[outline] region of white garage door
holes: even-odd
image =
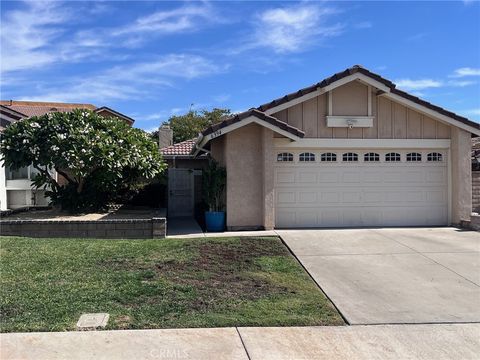
[[[277,228],[312,227],[398,226],[431,225],[447,225],[448,218],[447,154],[445,150],[426,151],[422,150],[397,151],[393,150],[383,151],[371,150],[318,151],[314,150],[300,151],[283,150],[278,152],[275,167],[275,215]]]

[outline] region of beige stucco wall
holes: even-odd
[[[327,128],[326,123],[326,117],[328,113],[328,95],[324,94],[271,115],[283,121],[304,131],[306,138],[356,138],[415,139],[450,139],[451,127],[443,123],[381,96],[377,96],[377,89],[372,87],[371,92],[373,127],[369,128]],[[355,81],[339,87],[331,91],[332,103],[332,115],[359,116],[364,116],[368,114],[368,86]]]
[[[451,135],[451,167],[452,189],[452,224],[458,224],[462,221],[469,221],[472,210],[472,189],[471,166],[471,135],[469,132],[456,128],[452,128]]]
[[[210,150],[211,156],[222,166],[226,166],[225,161],[225,136],[223,136],[215,139],[211,141]]]
[[[262,128],[255,124],[251,124],[226,134],[225,142],[225,161],[227,173],[227,190],[226,194],[227,214],[227,228],[231,229],[252,228],[263,226],[263,166],[264,166],[262,154]]]
[[[274,224],[274,179],[273,166],[274,162],[273,131],[255,124],[250,124],[211,141],[211,156],[227,169],[227,181],[226,198],[227,214],[226,225],[229,230],[252,229],[264,228],[273,230]]]
[[[263,204],[263,228],[269,230],[274,228],[275,224],[274,201],[275,197],[274,192],[274,165],[275,155],[273,143],[273,131],[266,128],[262,128],[262,142],[263,168],[263,192],[262,196]]]

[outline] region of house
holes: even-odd
[[[29,206],[39,206],[48,204],[48,200],[44,194],[44,190],[31,188],[31,180],[35,175],[36,170],[30,166],[16,170],[6,169],[1,161],[0,166],[0,210],[14,209]],[[92,110],[105,117],[116,117],[125,121],[132,126],[135,120],[127,116],[107,107],[97,107],[91,104],[60,103],[54,102],[40,102],[26,101],[2,100],[0,103],[0,132],[13,122],[34,116],[40,116],[50,112],[68,112],[79,108]],[[52,175],[57,181],[61,182],[61,176],[57,174],[53,170]]]
[[[234,116],[203,131],[195,142],[191,155],[196,157],[208,153],[227,169],[226,206],[226,225],[229,230],[287,228],[381,226],[427,226],[457,224],[470,219],[472,209],[471,138],[480,135],[479,124],[400,90],[390,81],[360,66],[356,65],[310,86]]]
[[[159,145],[160,151],[164,159],[168,166],[168,217],[194,217],[200,220],[203,212],[202,205],[202,171],[208,163],[207,154],[198,154],[201,156],[193,156],[193,150],[196,142],[196,138],[173,144],[173,132],[168,125],[162,125],[159,130]]]

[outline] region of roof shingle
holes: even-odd
[[[197,139],[195,137],[194,139],[190,139],[164,148],[160,149],[160,152],[165,156],[186,156],[190,155],[191,152]]]
[[[68,112],[74,109],[84,109],[95,110],[96,106],[89,104],[69,103],[47,102],[22,101],[10,100],[1,100],[0,104],[13,110],[21,113],[28,117],[37,116],[41,116],[50,112]]]

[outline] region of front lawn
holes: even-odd
[[[76,322],[82,313],[106,312],[110,314],[108,329],[174,328],[191,327],[336,325],[343,324],[342,318],[278,238],[271,237],[138,240],[46,239],[0,237],[1,262],[0,267],[0,304],[2,332],[75,330]]]

